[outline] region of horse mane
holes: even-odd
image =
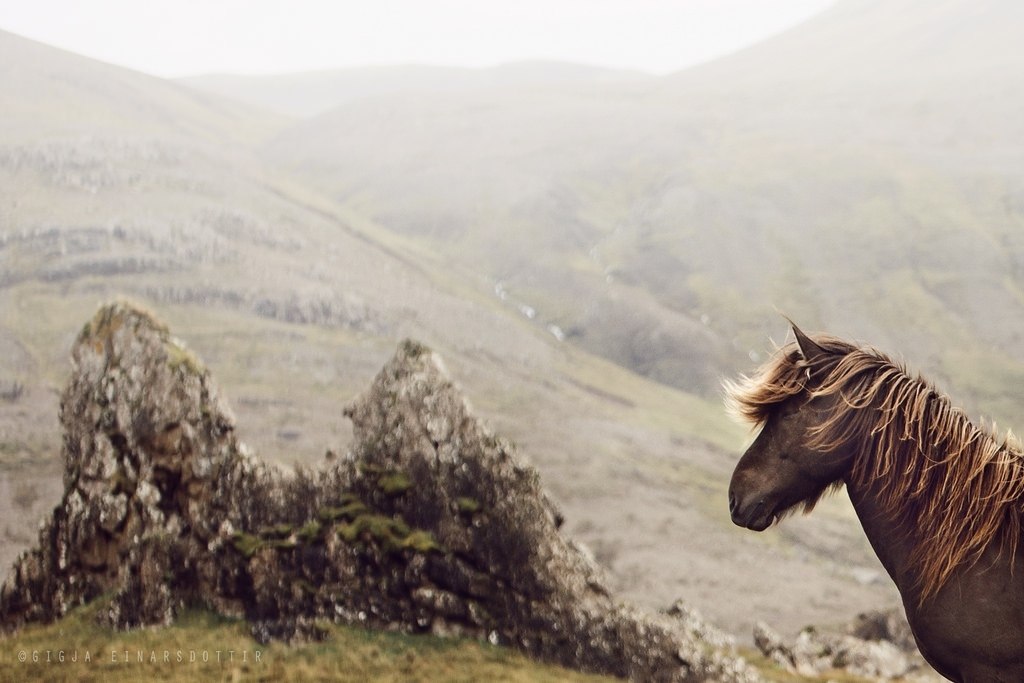
[[[872,487],[883,512],[915,530],[920,538],[909,559],[921,572],[917,583],[921,602],[936,594],[958,567],[974,565],[993,541],[1014,558],[1022,531],[1022,497],[1024,493],[1024,452],[1010,431],[998,439],[994,432],[978,429],[948,398],[920,376],[911,376],[905,368],[880,352],[828,336],[815,336],[813,340],[827,352],[807,362],[794,342],[785,346],[753,376],[726,385],[727,401],[733,413],[761,427],[780,403],[806,392],[806,398],[834,397],[831,411],[809,432],[807,446],[823,453],[851,444],[857,444],[850,474],[851,482]],[[813,507],[817,497],[805,503],[805,508]]]

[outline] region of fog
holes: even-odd
[[[830,0],[755,0],[683,1],[561,0],[506,3],[447,0],[427,3],[403,0],[362,3],[315,0],[218,0],[211,2],[132,2],[125,0],[46,0],[30,3],[5,2],[0,7],[0,28],[74,52],[163,77],[191,76],[211,73],[272,74],[313,70],[403,64],[480,67],[527,60],[549,60],[666,73],[731,52],[798,23],[828,5]]]

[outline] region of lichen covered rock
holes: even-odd
[[[251,517],[246,501],[264,497],[275,485],[271,471],[245,453],[234,436],[234,420],[203,365],[151,315],[124,303],[103,307],[80,332],[72,351],[72,375],[61,401],[65,490],[61,501],[41,532],[39,546],[19,559],[0,597],[4,625],[10,628],[31,620],[53,620],[75,606],[112,591],[111,622],[118,626],[169,622],[192,593],[210,592],[217,579],[209,548],[217,546],[221,520]],[[217,605],[224,611],[241,612],[241,603]]]
[[[73,607],[107,593],[113,596],[104,618],[117,628],[171,622],[186,604],[204,604],[224,614],[247,616],[258,639],[321,638],[323,619],[400,631],[466,635],[508,645],[549,661],[646,681],[757,680],[741,661],[715,647],[699,617],[682,609],[653,616],[616,602],[607,591],[598,566],[560,533],[561,515],[543,490],[538,473],[522,461],[511,444],[491,433],[472,413],[432,352],[415,342],[403,342],[368,390],[344,410],[356,426],[353,451],[315,472],[284,473],[253,458],[234,435],[234,421],[203,364],[150,315],[123,302],[102,308],[80,334],[72,350],[73,374],[61,402],[65,466],[63,498],[41,531],[39,546],[21,556],[0,593],[0,627],[10,630],[30,621],[57,619]]]

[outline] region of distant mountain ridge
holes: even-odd
[[[701,81],[707,85],[719,80],[726,89],[763,89],[787,83],[810,89],[839,92],[864,88],[904,88],[916,96],[920,86],[935,87],[953,83],[963,86],[967,78],[988,77],[1002,82],[1018,80],[1024,59],[1019,42],[1019,29],[1024,19],[1024,7],[1012,0],[842,0],[795,27],[728,56],[678,72],[668,78],[678,84]]]
[[[26,143],[47,136],[115,135],[142,134],[186,138],[192,141],[230,141],[241,144],[253,144],[281,125],[280,117],[249,109],[215,94],[198,92],[178,84],[124,68],[89,59],[4,31],[0,30],[0,107],[4,112],[0,144]]]
[[[654,78],[637,71],[608,69],[569,63],[542,61],[525,61],[484,68],[470,68],[416,65],[374,66],[269,75],[246,76],[227,74],[210,74],[176,79],[181,83],[201,91],[213,93],[271,111],[298,118],[307,118],[321,114],[333,108],[370,97],[400,93],[417,92],[438,94],[455,93],[483,88],[509,88],[607,83],[621,81],[631,82]]]

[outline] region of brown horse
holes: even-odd
[[[1000,439],[974,426],[944,395],[879,352],[830,337],[809,338],[794,326],[795,342],[784,347],[752,377],[727,384],[727,401],[735,412],[761,429],[737,465],[729,488],[730,511],[735,524],[760,532],[798,506],[809,512],[822,495],[844,484],[872,547],[900,591],[910,625],[923,655],[944,677],[963,683],[1024,681],[1024,547],[1020,544],[1024,509],[1024,452],[1010,434]]]

